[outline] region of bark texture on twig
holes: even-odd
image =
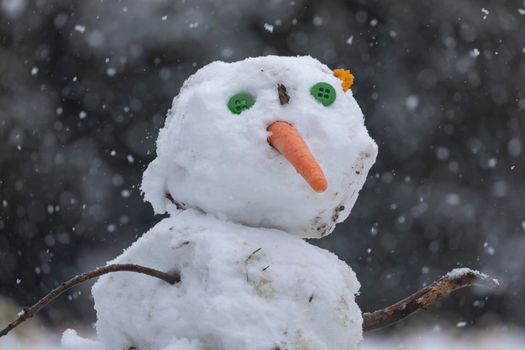
[[[176,201],[171,194],[172,193],[166,192],[165,194],[165,198],[169,200],[170,202],[176,206],[176,209],[181,210],[185,210],[186,208],[186,204],[182,202]]]
[[[9,324],[3,329],[0,332],[0,337],[7,335],[12,330],[20,324],[30,318],[34,316],[44,307],[63,293],[73,287],[88,280],[99,277],[102,275],[113,272],[124,271],[140,273],[148,275],[165,281],[170,284],[174,284],[180,282],[180,273],[174,273],[170,274],[150,268],[138,265],[130,264],[114,264],[98,268],[95,270],[81,274],[67,281],[62,283],[32,306],[30,307],[26,307],[19,313],[18,318]]]
[[[498,281],[490,278],[485,274],[466,268],[453,270],[438,280],[400,301],[383,309],[368,313],[363,313],[363,331],[369,331],[388,326],[422,309],[425,309],[444,296],[456,290],[470,286],[482,286],[492,288],[499,286]]]

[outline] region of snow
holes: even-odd
[[[486,247],[485,249],[485,253],[487,253],[489,255],[494,255],[495,253],[495,248],[491,247]]]
[[[414,95],[411,95],[407,97],[405,101],[405,105],[408,111],[415,111],[419,104],[419,99],[418,97]]]
[[[403,329],[383,336],[372,333],[366,335],[360,347],[361,350],[439,350],[443,349],[452,350],[522,350],[525,342],[525,337],[522,329],[501,324],[485,329],[475,331],[468,328],[452,329],[450,325],[436,325],[433,331],[418,329]],[[106,350],[97,342],[80,338],[75,331],[69,330],[65,332],[62,338],[62,348],[51,334],[55,333],[40,326],[24,332],[17,337],[16,332],[0,339],[0,350],[7,350]],[[187,342],[179,341],[176,347],[167,347],[162,350],[191,350]]]
[[[299,236],[320,238],[333,231],[335,224],[347,218],[377,154],[377,146],[367,133],[362,113],[350,90],[343,92],[340,80],[334,76],[329,68],[311,57],[285,57],[267,56],[248,59],[234,63],[214,62],[202,68],[185,82],[168,115],[164,128],[160,131],[157,143],[157,158],[147,167],[142,184],[145,199],[151,203],[156,213],[175,213],[177,209],[166,197],[167,192],[179,203],[187,207],[197,208],[221,218],[256,227],[277,228]],[[267,126],[277,120],[284,120],[295,126],[320,165],[328,181],[328,190],[322,193],[315,193],[285,158],[268,144]],[[336,89],[337,97],[332,105],[325,107],[311,96],[310,89],[316,82],[327,82]],[[240,91],[252,94],[256,100],[254,106],[239,115],[232,114],[227,107],[227,100]],[[282,107],[279,102],[276,86],[281,83],[285,85],[291,101]]]
[[[74,30],[80,32],[80,33],[84,33],[86,28],[85,26],[81,25],[75,25]]]
[[[108,67],[106,70],[106,74],[111,77],[115,75],[116,73],[116,69],[112,67]]]
[[[479,56],[480,54],[480,53],[479,49],[475,48],[473,49],[472,49],[469,53],[472,58],[475,58]]]
[[[79,337],[76,331],[69,329],[64,332],[62,339],[62,350],[85,350],[89,349],[94,350],[104,350],[104,347],[99,343],[95,341]]]
[[[482,8],[481,11],[484,15],[483,16],[483,20],[486,20],[490,12],[488,12],[490,11],[484,8]]]
[[[451,278],[457,278],[469,273],[473,273],[482,275],[484,277],[488,277],[488,276],[476,270],[475,270],[468,268],[455,268],[446,274],[445,276]]]
[[[181,271],[182,281],[179,285],[170,285],[161,280],[133,273],[117,273],[101,277],[92,289],[98,320],[96,326],[99,343],[83,346],[85,341],[70,331],[64,333],[64,345],[67,350],[100,349],[108,350],[134,348],[141,349],[277,349],[356,349],[361,339],[361,311],[353,299],[359,288],[359,284],[353,271],[333,254],[310,244],[297,237],[275,229],[252,228],[221,220],[193,209],[188,209],[173,217],[166,218],[145,234],[112,263],[135,263],[165,271]]]
[[[461,328],[456,332],[433,332],[412,330],[411,332],[388,337],[384,337],[372,336],[366,337],[361,347],[361,350],[391,350],[395,349],[412,350],[440,350],[444,349],[451,350],[521,350],[525,341],[525,337],[522,330],[514,330],[510,331],[504,328],[489,329],[485,331],[465,331],[465,328]]]
[[[519,157],[521,155],[523,146],[522,145],[522,141],[518,138],[514,138],[510,139],[507,145],[508,152],[511,156],[515,157]],[[524,51],[525,53],[525,49],[524,47]]]
[[[322,25],[324,20],[323,19],[321,16],[314,16],[313,21],[312,19],[312,24],[317,27],[321,26]]]
[[[460,196],[458,194],[454,193],[448,193],[445,198],[447,203],[448,204],[452,206],[456,206],[460,204],[461,200]]]
[[[457,278],[468,273],[474,273],[484,278],[489,278],[489,276],[479,271],[468,268],[455,268],[446,274],[445,277],[452,278]],[[499,281],[496,279],[492,278],[492,281],[497,285],[499,285]],[[491,256],[494,253],[492,252]],[[490,249],[495,249],[493,248],[492,248]],[[485,243],[484,246],[485,248]]]

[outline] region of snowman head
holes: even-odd
[[[157,141],[157,157],[148,167],[144,175],[142,186],[145,198],[152,204],[156,213],[172,213],[178,209],[195,208],[228,220],[256,227],[277,228],[303,237],[318,238],[330,233],[337,222],[343,221],[349,214],[377,154],[377,146],[366,130],[362,113],[349,88],[353,77],[347,72],[339,70],[335,73],[312,57],[287,57],[267,56],[248,59],[234,63],[214,62],[202,68],[185,82],[170,111]]]

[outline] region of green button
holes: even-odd
[[[318,101],[325,106],[329,106],[335,101],[336,97],[336,92],[334,87],[327,83],[323,82],[319,82],[313,86],[310,91],[312,96]]]
[[[253,97],[249,94],[245,93],[237,93],[230,98],[227,105],[229,109],[233,114],[237,114],[237,115],[250,108],[254,105],[255,102]]]

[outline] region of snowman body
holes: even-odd
[[[93,288],[97,318],[97,341],[89,343],[69,331],[63,337],[64,349],[145,350],[354,350],[362,338],[362,317],[355,300],[360,286],[353,271],[333,254],[305,242],[302,238],[320,238],[332,232],[336,224],[348,216],[377,154],[377,146],[368,134],[361,111],[350,90],[346,89],[328,67],[310,57],[286,57],[266,56],[233,63],[214,62],[202,68],[185,82],[171,109],[157,142],[157,156],[145,172],[142,185],[145,199],[151,203],[156,213],[168,213],[169,217],[160,222],[111,263],[130,263],[181,274],[181,282],[173,286],[148,276],[125,272],[102,276]],[[321,176],[325,186],[313,186],[315,176]],[[277,140],[275,124],[284,130]],[[244,107],[235,112],[236,103]]]
[[[133,263],[151,267],[164,271],[179,271],[183,280],[178,284],[172,286],[160,280],[131,273],[117,273],[101,277],[93,289],[98,321],[97,328],[99,339],[109,349],[179,349],[174,346],[186,346],[190,349],[251,349],[255,350],[290,349],[328,350],[333,349],[354,349],[361,338],[361,313],[354,300],[359,284],[352,270],[333,254],[276,229],[253,228],[221,220],[189,208],[175,217],[165,218],[111,263]]]

